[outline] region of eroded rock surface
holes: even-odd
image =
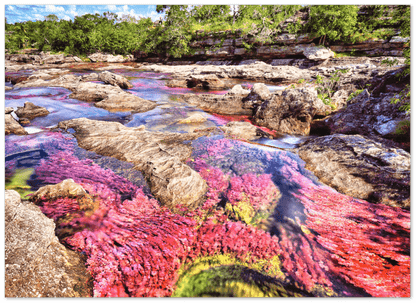
[[[249,93],[249,91],[242,89],[241,85],[236,85],[230,91],[223,95],[205,94],[187,94],[183,95],[182,99],[189,104],[194,105],[204,110],[212,112],[221,114],[238,115],[251,115],[252,113],[251,109],[243,109],[244,102],[242,101]]]
[[[270,100],[263,102],[257,108],[253,120],[255,124],[267,127],[282,133],[302,135],[308,135],[310,131],[310,125],[313,118],[318,115],[325,116],[331,112],[331,108],[323,103],[317,96],[316,90],[312,88],[301,88],[299,89],[289,89],[284,91],[279,94],[275,94]]]
[[[40,117],[48,115],[50,113],[46,108],[39,106],[27,101],[28,102],[25,102],[23,107],[18,107],[16,111],[15,110],[16,115],[20,118],[25,118],[31,120],[37,117]]]
[[[150,188],[154,196],[163,204],[169,207],[174,207],[182,204],[194,208],[202,203],[207,189],[206,183],[197,173],[184,163],[191,154],[191,148],[182,142],[199,138],[201,134],[162,133],[145,131],[143,127],[130,128],[116,122],[108,122],[91,120],[82,118],[59,122],[58,126],[64,129],[73,128],[80,147],[102,155],[114,157],[120,160],[134,163],[136,169],[141,171],[149,181]]]
[[[310,170],[324,183],[347,195],[373,202],[381,203],[393,206],[398,206],[406,208],[410,208],[410,153],[398,148],[390,148],[378,142],[359,135],[350,135],[336,134],[307,140],[298,150],[298,154],[306,163],[306,168]]]
[[[84,263],[77,253],[69,250],[63,246],[55,235],[55,225],[52,219],[47,218],[36,205],[30,202],[22,202],[19,195],[16,191],[6,190],[5,195],[5,297],[83,297],[92,295],[92,290]]]

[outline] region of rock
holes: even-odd
[[[342,89],[340,90],[335,92],[331,98],[332,102],[336,107],[336,109],[340,109],[344,107],[347,103],[347,98],[348,100],[349,95],[348,91]]]
[[[30,198],[31,201],[37,201],[41,199],[48,199],[53,200],[60,197],[66,197],[75,198],[83,196],[88,193],[84,190],[82,186],[74,182],[73,179],[67,179],[57,184],[44,186],[38,189]]]
[[[24,103],[24,107],[20,107],[15,111],[16,115],[20,118],[25,118],[31,120],[37,117],[45,116],[49,114],[50,113],[46,108],[39,106],[35,105],[32,103],[28,101]]]
[[[377,119],[380,122],[376,124],[373,127],[376,132],[382,136],[387,136],[385,135],[393,134],[396,130],[398,125],[401,120],[389,120],[389,118],[384,116],[378,116]]]
[[[188,84],[187,80],[173,79],[171,79],[167,81],[166,84],[167,87],[176,87],[187,88],[188,86]]]
[[[324,183],[347,195],[377,203],[408,208],[410,207],[410,153],[398,148],[390,148],[383,144],[359,135],[350,135],[336,134],[307,140],[298,150],[298,154],[306,163],[306,168],[310,170]]]
[[[13,107],[5,107],[5,114],[10,114],[14,111]]]
[[[124,77],[123,76],[108,72],[109,71],[105,71],[98,74],[99,81],[100,80],[108,84],[115,85],[113,86],[118,86],[123,89],[128,89],[133,87],[133,85]]]
[[[87,57],[93,62],[106,62],[117,63],[121,63],[127,61],[120,55],[114,56],[109,54],[95,53]]]
[[[180,66],[158,65],[144,65],[143,68],[154,72],[163,73],[169,73],[178,79],[186,79],[193,75],[215,74],[219,77],[233,78],[280,83],[292,83],[302,79],[308,80],[311,79],[311,74],[309,70],[299,68],[292,66],[273,66],[257,60],[255,63],[244,65],[212,65],[216,62],[207,61],[206,65],[184,65]]]
[[[26,135],[28,134],[24,128],[15,120],[11,114],[5,114],[5,135],[13,134],[20,135]]]
[[[247,97],[243,99],[244,105],[243,107],[246,108],[253,109],[254,107],[271,98],[272,95],[266,85],[262,83],[257,83],[255,84],[254,84],[251,90],[251,91]]]
[[[172,209],[179,205],[185,205],[192,209],[200,205],[203,201],[207,188],[205,181],[192,169],[184,163],[191,156],[192,148],[182,142],[199,138],[201,134],[190,134],[150,132],[140,128],[126,127],[119,123],[90,120],[85,118],[80,118],[61,122],[57,126],[63,129],[73,128],[80,147],[89,151],[93,151],[101,155],[114,157],[120,160],[136,164],[134,168],[142,172],[147,179],[152,193],[162,204]]]
[[[126,111],[145,112],[155,108],[157,106],[156,102],[149,101],[122,90],[121,88],[117,87],[87,82],[80,82],[73,91],[75,92],[68,96],[82,101],[96,102],[95,106],[111,111]]]
[[[240,84],[236,87],[235,87],[227,93],[223,95],[203,94],[195,95],[197,94],[186,94],[182,96],[182,100],[192,105],[197,106],[202,109],[208,111],[221,114],[236,115],[251,115],[252,111],[249,109],[244,109],[243,106],[244,104],[242,100],[248,95],[249,91],[243,90]]]
[[[156,102],[146,100],[125,91],[118,86],[98,84],[99,83],[84,82],[101,76],[90,75],[86,77],[72,75],[68,74],[69,75],[63,75],[58,78],[49,81],[45,81],[41,79],[19,83],[16,87],[37,87],[39,86],[62,87],[66,88],[74,92],[68,97],[84,101],[95,102],[95,106],[111,111],[128,111],[143,112],[151,110],[157,106]]]
[[[6,86],[5,87],[5,91],[12,90],[13,88],[14,87]]]
[[[193,123],[202,123],[208,120],[207,119],[204,115],[203,115],[199,113],[195,113],[188,117],[188,118],[180,120],[178,123],[182,124]]]
[[[240,85],[234,85],[228,92],[229,95],[236,95],[247,96],[250,92],[249,90],[243,89],[244,88]]]
[[[201,87],[207,89],[217,89],[226,87],[225,83],[221,80],[214,74],[211,74],[207,75],[191,75],[191,76],[187,81],[187,87]]]
[[[52,219],[47,218],[36,205],[26,202],[22,202],[18,193],[11,190],[6,190],[5,195],[5,297],[83,297],[92,295],[91,279],[86,270],[85,264],[78,254],[64,247],[55,235],[55,225]]]
[[[264,102],[260,105],[257,108],[253,118],[254,123],[261,126],[264,126],[282,133],[298,135],[308,135],[310,131],[310,126],[312,119],[316,116],[325,116],[331,112],[331,108],[323,103],[317,96],[316,91],[312,88],[299,88],[295,89],[289,89],[284,91],[280,94],[276,94],[269,100]]]
[[[10,80],[13,85],[15,85],[21,82],[27,81],[28,77],[27,75],[22,75],[24,76],[20,76],[12,77]]]
[[[264,136],[268,136],[267,134],[255,126],[248,122],[243,122],[233,121],[228,123],[226,124],[228,125],[219,127],[224,132],[227,137],[236,138],[246,140],[254,140]]]
[[[322,61],[327,59],[332,58],[335,56],[334,52],[330,49],[318,47],[307,47],[303,52],[304,56],[310,60]]]

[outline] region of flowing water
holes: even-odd
[[[186,163],[203,177],[209,186],[205,211],[213,205],[228,215],[226,226],[243,222],[240,228],[241,238],[249,226],[265,232],[257,247],[248,239],[231,249],[231,244],[214,242],[206,251],[188,258],[184,264],[199,264],[202,256],[226,255],[234,260],[213,269],[208,267],[204,271],[244,264],[248,268],[272,277],[286,289],[286,295],[319,296],[406,296],[408,292],[410,253],[409,239],[410,225],[410,214],[404,210],[373,204],[340,194],[319,182],[313,174],[304,168],[305,164],[292,150],[307,137],[285,135],[274,139],[260,139],[253,143],[227,139],[219,133],[190,142],[194,151]],[[57,183],[70,177],[83,183],[107,186],[110,192],[118,194],[120,201],[135,201],[139,187],[147,198],[153,197],[143,175],[129,163],[81,149],[71,134],[53,128],[61,121],[82,117],[106,121],[117,121],[128,127],[145,126],[148,131],[188,133],[200,128],[225,125],[230,121],[250,121],[246,116],[226,116],[209,113],[180,101],[180,95],[187,93],[202,93],[223,94],[227,92],[166,87],[166,82],[170,75],[133,70],[116,69],[110,71],[126,76],[133,85],[128,91],[142,98],[158,102],[158,107],[145,113],[123,112],[111,112],[96,107],[91,103],[69,98],[70,90],[57,87],[47,87],[14,89],[5,92],[5,105],[16,109],[27,101],[49,109],[50,115],[33,119],[25,128],[29,134],[25,136],[8,135],[5,139],[6,188],[18,190],[23,195],[29,194],[43,185]],[[100,268],[90,268],[94,279],[94,295],[122,295],[204,295],[204,293],[183,292],[197,275],[187,277],[186,266],[182,265],[181,280],[168,276],[166,284],[156,284],[143,290],[127,278],[129,270],[122,267],[111,274],[115,283],[103,282]],[[279,274],[272,274],[271,265],[260,270],[255,265],[272,259],[272,255],[264,255],[256,250],[267,252],[268,241],[277,241],[276,252],[280,259]],[[177,123],[195,113],[199,113],[208,118],[206,122],[195,124]],[[72,238],[66,244],[94,259],[94,254]],[[237,253],[239,249],[250,251],[254,255],[259,254],[253,262]],[[42,209],[48,216],[57,217],[45,204]],[[125,249],[122,244],[113,247],[110,254]],[[249,88],[255,83],[239,81],[241,85]],[[83,176],[84,167],[94,167],[94,175],[86,170]],[[283,86],[269,86],[270,90],[280,90]],[[73,71],[77,75],[91,73],[87,71]],[[71,165],[78,168],[78,172],[71,171]],[[194,230],[196,242],[199,234]],[[206,223],[203,228],[215,225]],[[176,292],[171,289],[176,282]],[[159,250],[164,254],[163,244]],[[19,73],[30,74],[30,70]],[[229,234],[223,233],[224,240]],[[118,288],[121,282],[123,289]]]

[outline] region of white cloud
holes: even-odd
[[[44,16],[39,14],[35,14],[34,17],[38,20],[43,20],[44,18]]]
[[[124,5],[123,7],[123,11],[126,12],[128,12],[128,5]]]
[[[72,19],[68,16],[66,15],[61,19],[67,20],[68,21]]]
[[[8,9],[12,11],[14,10],[14,7],[10,5],[8,5]]]
[[[111,11],[115,11],[117,9],[116,5],[107,5],[108,10]]]
[[[46,11],[49,12],[54,12],[65,11],[65,9],[64,8],[60,6],[50,5],[46,5],[45,8]]]

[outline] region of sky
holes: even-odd
[[[76,5],[62,5],[58,4],[40,5],[14,5],[6,4],[4,7],[5,16],[9,24],[17,22],[44,20],[44,17],[50,14],[55,14],[59,19],[74,20],[74,17],[83,15],[88,13],[93,14],[98,13],[102,15],[103,12],[109,11],[115,13],[120,17],[123,15],[130,15],[138,19],[141,17],[151,17],[154,21],[159,19],[163,15],[156,12],[156,5]]]

